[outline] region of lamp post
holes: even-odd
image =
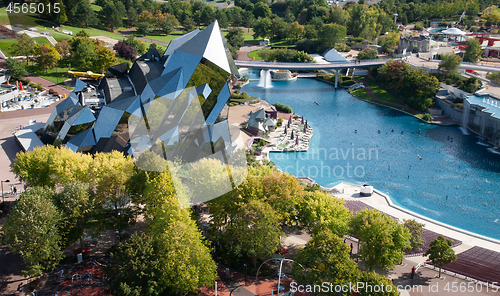
[[[245,285],[247,285],[247,265],[245,262],[244,266],[245,268]]]
[[[11,181],[9,180],[4,180],[0,181],[1,182],[2,198],[2,203],[4,203],[4,197],[3,184],[4,182],[8,183]]]

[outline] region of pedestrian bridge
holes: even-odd
[[[329,70],[327,69],[337,70],[351,68],[364,68],[374,66],[384,65],[388,61],[385,59],[377,59],[375,60],[361,60],[358,62],[332,63],[295,63],[273,62],[250,61],[236,60],[234,61],[237,67],[242,68],[262,69],[267,70],[276,70],[278,69],[293,70],[297,71],[302,70]]]

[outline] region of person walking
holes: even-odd
[[[17,194],[17,188],[14,184],[13,186],[13,190],[15,197]]]
[[[413,279],[415,274],[415,267],[413,266],[411,270],[411,279]]]
[[[351,242],[350,247],[350,256],[352,256],[353,250],[353,245]]]

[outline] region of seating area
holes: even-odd
[[[444,269],[458,274],[484,282],[493,283],[497,286],[499,285],[500,277],[500,253],[476,246],[457,255],[457,261],[451,263],[444,266]]]

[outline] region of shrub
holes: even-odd
[[[364,49],[358,53],[357,58],[361,60],[364,59],[376,59],[378,58],[378,54],[377,50],[370,48],[366,48]]]
[[[432,120],[432,116],[428,113],[425,113],[422,118],[423,120],[428,121],[428,122]]]
[[[277,127],[283,126],[282,125],[283,123],[283,119],[282,118],[278,118],[277,123]]]
[[[463,103],[463,99],[458,97],[457,97],[452,101],[457,104]]]
[[[421,22],[417,22],[414,27],[414,29],[418,31],[422,31],[423,29],[423,24]]]
[[[451,85],[453,84],[453,80],[450,78],[448,78],[444,80],[445,84],[450,85]]]
[[[343,82],[342,81],[341,86],[346,86],[346,87],[356,84],[356,82],[352,80],[348,80]]]
[[[278,103],[274,103],[273,105],[277,110],[278,111],[286,113],[293,113],[293,111],[291,107],[290,106]]]

